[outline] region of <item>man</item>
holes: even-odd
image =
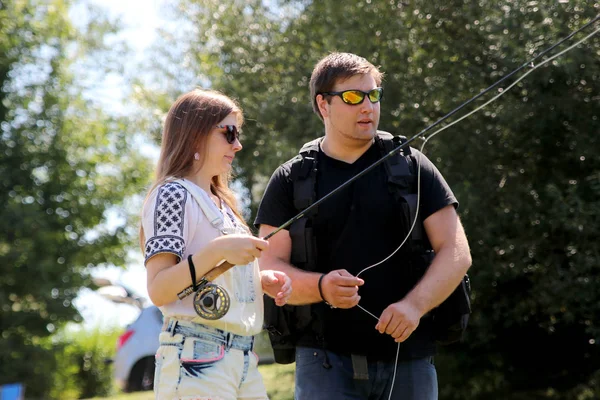
[[[388,173],[383,163],[322,203],[308,224],[314,233],[315,251],[310,252],[314,267],[306,271],[291,264],[296,244],[289,230],[283,230],[270,238],[270,248],[261,255],[260,268],[284,271],[292,278],[293,291],[289,304],[311,305],[313,321],[296,346],[296,399],[387,399],[391,393],[393,399],[437,400],[437,377],[433,361],[435,344],[432,319],[429,312],[446,299],[460,283],[471,263],[468,242],[455,210],[458,202],[440,173],[422,153],[411,149],[421,175],[419,215],[427,244],[436,253],[429,267],[421,268],[408,243],[386,260],[408,236],[411,223],[388,187]],[[349,53],[334,53],[320,60],[312,73],[310,87],[314,110],[324,123],[325,135],[319,145],[315,162],[316,200],[321,198],[380,158],[382,153],[378,147],[377,127],[379,123],[382,73],[364,58]],[[293,164],[299,161],[298,156],[278,167],[269,182],[255,221],[262,238],[301,211],[295,204]],[[384,259],[382,263],[365,270]]]

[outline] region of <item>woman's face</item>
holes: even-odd
[[[207,146],[205,156],[206,157],[201,168],[212,176],[216,176],[230,171],[236,153],[243,148],[238,138],[236,136],[231,144],[227,140],[227,130],[226,125],[232,125],[239,129],[237,117],[235,113],[231,113],[216,125],[209,134],[206,142]]]

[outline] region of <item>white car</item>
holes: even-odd
[[[129,392],[153,389],[155,366],[155,354],[159,346],[159,337],[163,320],[162,312],[155,306],[150,306],[141,310],[139,317],[127,327],[124,333],[118,338],[116,354],[114,360],[114,377],[119,387],[125,392]]]
[[[146,300],[120,284],[114,284],[105,279],[95,279],[94,283],[101,287],[96,291],[104,297],[116,303],[130,304],[140,309],[140,313],[136,320],[127,326],[125,330],[119,337],[116,344],[116,353],[114,359],[110,360],[114,367],[114,378],[119,388],[126,392],[149,390],[153,389],[155,366],[155,354],[159,346],[158,338],[163,324],[163,315],[157,307],[152,305],[146,307]]]

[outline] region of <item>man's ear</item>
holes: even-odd
[[[328,116],[328,106],[329,104],[323,95],[320,94],[316,96],[316,102],[320,112],[323,118],[327,116]]]

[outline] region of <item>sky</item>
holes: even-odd
[[[120,37],[126,41],[130,47],[133,54],[133,61],[140,60],[144,57],[144,53],[150,46],[156,38],[156,30],[161,24],[161,8],[167,0],[86,0],[90,3],[101,7],[108,11],[110,16],[121,20],[123,27]],[[126,304],[117,305],[90,290],[84,289],[75,303],[84,318],[84,328],[124,326],[133,321],[140,312],[134,307]],[[94,277],[106,278],[116,283],[120,283],[128,287],[139,295],[148,299],[148,295],[146,287],[146,274],[141,254],[134,250],[135,261],[124,269],[115,267],[109,268],[98,268],[92,273]],[[101,103],[108,109],[118,110],[122,105],[121,98],[124,81],[121,77],[113,75],[107,78],[103,85],[99,85],[101,93],[94,93],[95,97],[101,99]],[[70,14],[75,25],[77,20],[85,17],[85,11],[78,6],[73,9]]]

